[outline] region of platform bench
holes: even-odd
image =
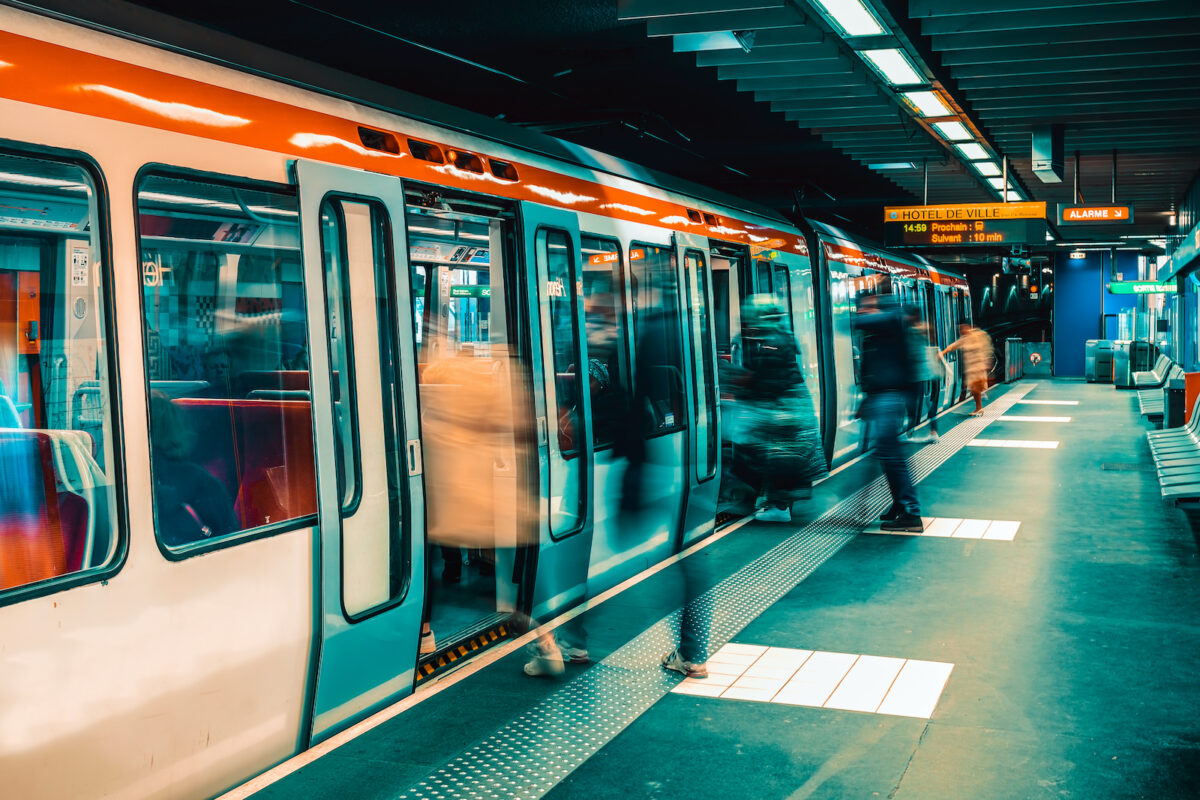
[[[1166,356],[1160,354],[1153,369],[1149,371],[1140,371],[1133,374],[1134,389],[1160,389],[1165,385],[1173,362]]]
[[[1200,501],[1200,398],[1197,398],[1188,423],[1183,427],[1147,432],[1147,437],[1163,496],[1176,502],[1191,501]]]
[[[1137,392],[1140,414],[1154,421],[1162,419],[1165,415],[1165,388],[1154,388],[1152,389],[1142,389]],[[1183,379],[1184,373],[1183,369],[1176,364],[1172,364],[1168,373],[1164,386],[1169,385],[1172,380]]]

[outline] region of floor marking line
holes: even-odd
[[[1052,405],[1066,405],[1075,406],[1079,405],[1079,401],[1073,400],[1049,400],[1027,399],[1016,400],[1015,403],[1029,404]]]
[[[1057,449],[1060,443],[1058,441],[1044,440],[1017,440],[983,439],[977,438],[967,443],[967,446],[982,447],[999,447],[1014,448],[1037,449]]]
[[[898,531],[886,531],[876,527],[865,529],[863,533],[873,535],[926,536],[933,538],[983,539],[995,541],[1012,541],[1021,525],[1020,521],[923,517],[924,530],[920,532]],[[997,533],[989,538],[988,533],[995,526]]]
[[[774,682],[784,684],[776,690],[758,688],[746,671],[721,684],[712,685],[711,679],[685,679],[672,689],[672,693],[717,699],[738,700],[929,719],[936,707],[955,665],[948,663],[896,657],[770,647],[758,658],[797,663],[795,656],[801,656],[800,666],[792,666],[789,677]],[[718,659],[725,652],[723,647],[713,656]]]
[[[1057,423],[1068,423],[1072,421],[1072,418],[1068,416],[1039,416],[1017,415],[1002,415],[998,421],[1040,422]]]
[[[580,675],[398,796],[397,800],[411,800],[499,793],[509,797],[539,798],[660,700],[681,679],[663,670],[658,660],[678,642],[677,630],[683,609],[677,609]],[[891,500],[884,476],[880,476],[692,601],[689,609],[708,630],[710,643],[718,649],[853,539],[866,523],[883,511]],[[989,405],[983,416],[962,421],[936,443],[922,449],[909,459],[914,481],[922,481],[1019,399],[1037,386],[1035,382],[1014,387]]]

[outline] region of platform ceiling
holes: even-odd
[[[880,237],[883,204],[921,203],[928,164],[928,202],[989,202],[997,199],[942,141],[921,127],[807,0],[461,0],[445,4],[363,0],[209,0],[197,3],[140,0],[139,6],[396,87],[577,142],[790,212],[798,208],[815,217]],[[879,10],[1000,154],[1008,157],[1015,180],[1030,198],[1055,204],[1073,199],[1075,153],[1079,153],[1079,192],[1088,203],[1110,200],[1115,158],[1116,196],[1137,206],[1137,226],[1089,231],[1092,239],[1164,234],[1171,211],[1200,166],[1200,1],[1188,0],[879,0]],[[1046,185],[1031,172],[1031,129],[1041,123],[1063,124],[1067,158],[1063,183]],[[750,49],[676,52],[678,35],[706,31],[752,32]],[[45,2],[43,6],[105,9],[110,18],[120,3]],[[911,160],[913,169],[876,171],[866,165]]]

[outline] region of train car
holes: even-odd
[[[722,468],[718,361],[737,334],[740,297],[765,290],[786,299],[821,418],[854,391],[849,326],[828,321],[887,261],[844,266],[853,240],[827,229],[803,230],[772,211],[672,180],[609,157],[460,115],[453,124],[405,114],[405,99],[357,101],[13,7],[0,7],[0,514],[0,772],[7,795],[23,797],[211,797],[419,688],[421,628],[428,622],[441,644],[456,643],[520,614],[544,619],[713,531]],[[625,394],[646,403],[647,428],[639,432],[650,486],[635,531],[618,523],[622,456],[613,402]],[[491,542],[446,533],[444,520],[485,496]],[[464,460],[458,430],[486,421],[490,458]],[[924,264],[910,285],[941,314],[944,278]]]

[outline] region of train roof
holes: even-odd
[[[836,240],[839,245],[848,245],[853,251],[860,252],[869,261],[863,266],[877,266],[893,273],[927,275],[935,283],[966,286],[966,281],[962,275],[949,270],[921,255],[888,249],[877,244],[864,237],[849,233],[840,228],[819,221],[808,221],[817,234],[829,239]]]
[[[119,0],[101,4],[83,0],[50,0],[35,8],[15,0],[0,0],[0,4],[40,14],[352,103],[490,141],[600,173],[604,173],[727,208],[751,214],[795,231],[796,224],[775,209],[580,145],[328,67]]]

